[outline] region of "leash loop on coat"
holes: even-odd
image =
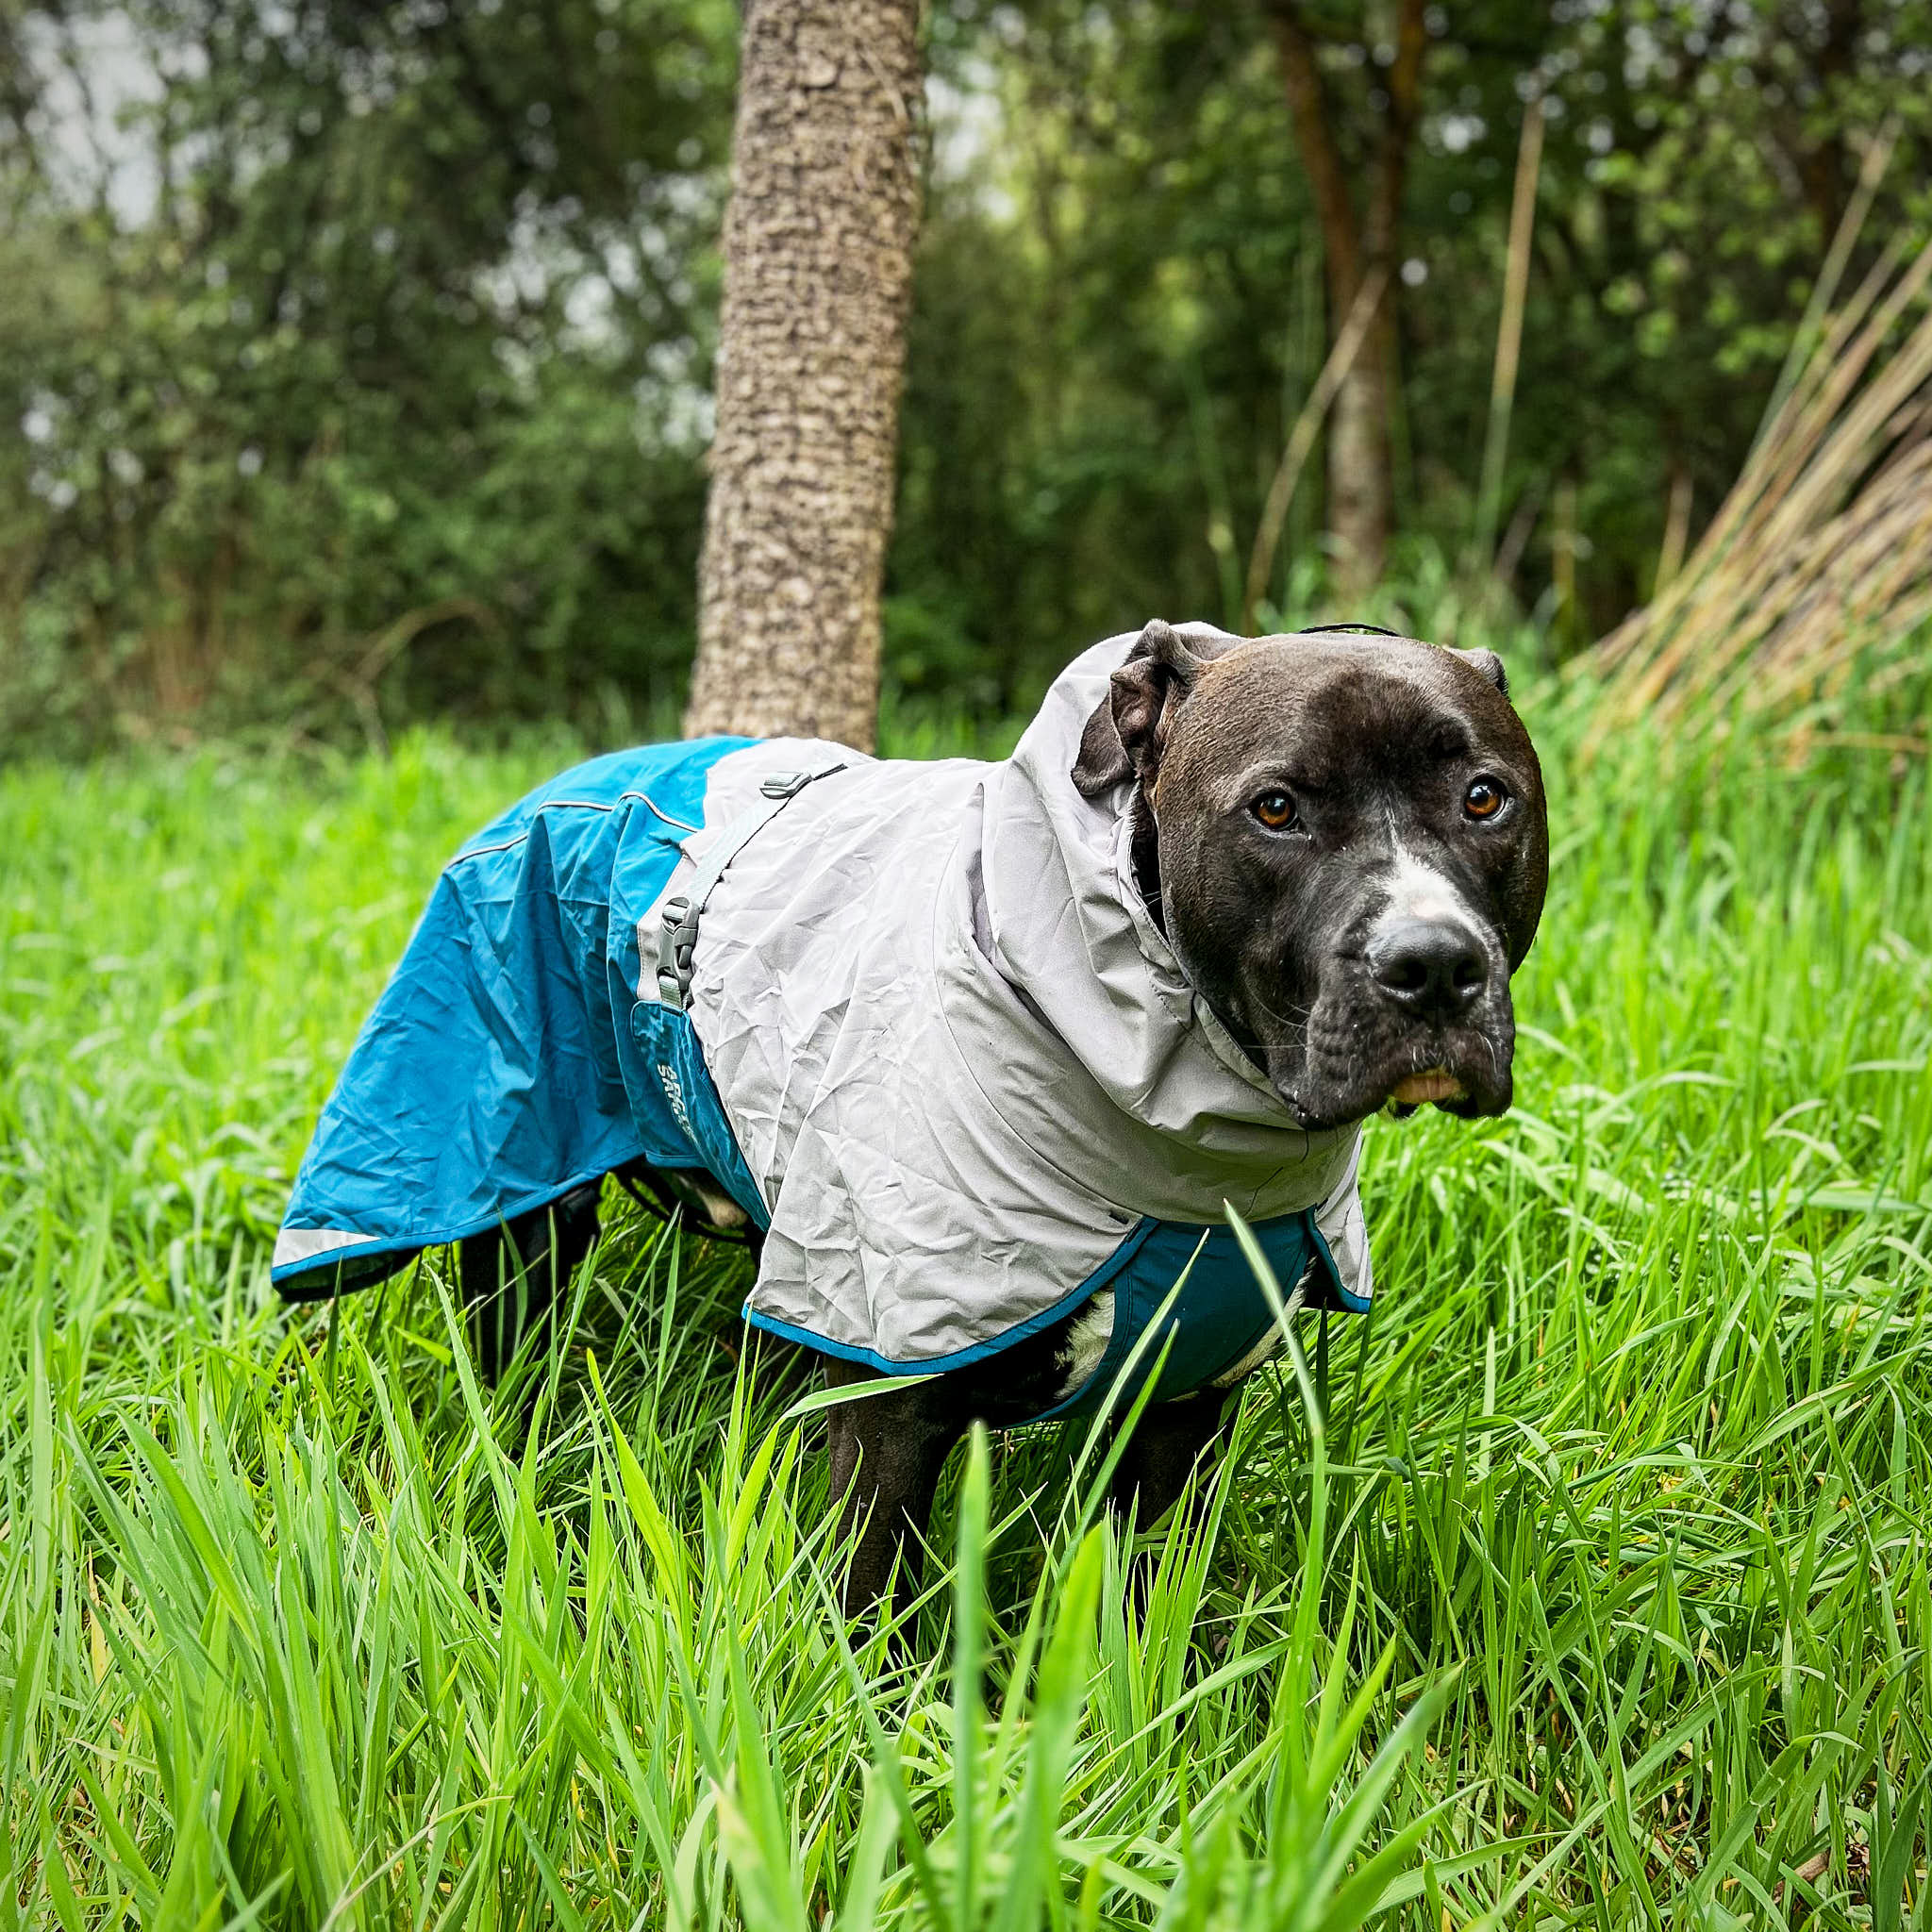
[[[660,1003],[673,1011],[683,1012],[687,1008],[700,919],[706,904],[729,864],[745,844],[810,783],[847,768],[842,762],[828,767],[770,774],[760,782],[761,802],[726,826],[704,860],[686,892],[668,899],[660,908],[656,974]],[[641,962],[647,957],[642,921],[639,933]],[[641,971],[639,998],[649,997]]]

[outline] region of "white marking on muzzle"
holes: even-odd
[[[1388,900],[1371,929],[1371,941],[1391,925],[1412,920],[1459,924],[1488,955],[1483,922],[1455,882],[1396,841],[1393,845],[1393,856],[1384,880]]]

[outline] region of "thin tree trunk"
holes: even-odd
[[[1357,594],[1378,576],[1386,546],[1391,485],[1384,375],[1378,346],[1373,341],[1366,352],[1356,357],[1342,376],[1331,406],[1327,435],[1327,523],[1338,588],[1344,596]],[[1362,282],[1361,241],[1357,217],[1329,116],[1329,107],[1313,41],[1293,0],[1277,0],[1271,9],[1293,133],[1313,197],[1323,242],[1331,344],[1352,311]]]
[[[1346,599],[1365,594],[1379,579],[1385,560],[1391,518],[1392,475],[1386,367],[1378,343],[1372,343],[1357,358],[1338,392],[1330,423],[1328,444],[1329,531],[1337,592]]]
[[[1827,0],[1824,9],[1824,38],[1812,62],[1815,80],[1822,94],[1827,131],[1813,142],[1799,134],[1796,158],[1805,196],[1818,221],[1820,248],[1828,248],[1844,214],[1847,192],[1847,157],[1841,127],[1845,106],[1840,91],[1854,66],[1857,42],[1865,26],[1863,0]]]
[[[686,734],[815,735],[868,748],[874,739],[880,644],[879,590],[892,508],[898,411],[919,200],[918,145],[922,79],[916,39],[917,0],[747,0],[724,247],[725,272],[709,493],[700,570],[699,641]]]
[[[1311,188],[1324,247],[1331,341],[1345,325],[1366,275],[1374,269],[1390,277],[1395,265],[1407,158],[1418,116],[1421,74],[1426,43],[1424,0],[1399,0],[1394,58],[1389,70],[1363,210],[1358,216],[1331,122],[1331,106],[1312,36],[1295,0],[1272,0],[1270,9],[1296,143]],[[1393,292],[1385,295],[1371,343],[1355,360],[1335,396],[1328,430],[1328,520],[1338,591],[1344,596],[1360,595],[1375,583],[1383,568],[1392,519],[1393,480],[1390,426],[1390,371],[1394,358]]]

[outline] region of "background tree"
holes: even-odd
[[[879,595],[893,498],[899,404],[919,208],[918,131],[923,108],[917,0],[747,0],[724,247],[725,269],[710,478],[700,574],[699,639],[686,732],[822,736],[869,748],[875,729],[881,636]]]
[[[262,8],[250,0],[30,11],[12,30],[12,81],[0,99],[0,418],[20,434],[0,437],[0,723],[38,736],[169,732],[265,720],[301,732],[432,714],[470,720],[673,709],[690,659],[692,566],[702,513],[702,408],[716,309],[712,252],[732,90],[734,10],[676,0],[540,0],[373,8],[346,0]]]
[[[1269,0],[1268,12],[1279,46],[1284,87],[1322,237],[1329,308],[1328,339],[1340,337],[1372,276],[1378,316],[1367,342],[1342,376],[1331,408],[1328,431],[1329,526],[1338,587],[1344,595],[1360,595],[1382,575],[1392,512],[1389,392],[1395,334],[1389,323],[1410,148],[1418,125],[1427,33],[1423,0],[1395,0],[1387,39],[1364,50],[1354,20],[1341,28],[1341,47],[1371,57],[1373,75],[1358,111],[1357,159],[1351,167],[1337,123],[1339,111],[1321,55],[1316,18],[1299,0]],[[1359,208],[1350,183],[1352,175],[1363,180]]]

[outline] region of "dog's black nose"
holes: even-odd
[[[1445,1020],[1459,1016],[1483,991],[1488,980],[1488,960],[1474,935],[1457,921],[1409,919],[1388,927],[1371,941],[1366,956],[1371,974],[1379,988],[1393,1001],[1420,1017]]]

